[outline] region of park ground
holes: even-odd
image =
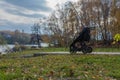
[[[0,80],[50,80],[50,78],[53,80],[75,80],[75,79],[78,80],[120,80],[120,55],[112,54],[85,54],[87,55],[81,54],[74,54],[52,55],[43,55],[35,57],[22,57],[25,55],[31,55],[38,52],[55,52],[55,50],[57,54],[57,51],[68,51],[68,49],[64,48],[40,48],[42,49],[27,50],[25,51],[8,54],[0,55]],[[97,51],[110,52],[120,52],[120,50],[117,48],[103,48],[99,49],[95,49],[96,53]]]

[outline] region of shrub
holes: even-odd
[[[114,39],[117,43],[118,42],[120,41],[120,34],[116,34],[114,37]]]

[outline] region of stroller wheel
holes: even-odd
[[[91,47],[87,47],[87,53],[91,53],[93,50]]]
[[[75,54],[77,52],[76,48],[72,47],[70,47],[70,52],[71,54]]]
[[[82,51],[85,55],[87,52],[86,48],[83,48]]]
[[[92,52],[92,48],[91,47],[87,47],[87,46],[83,48],[82,47],[82,51],[85,55],[87,53],[91,53]]]

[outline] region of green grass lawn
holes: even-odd
[[[120,80],[120,55],[94,55],[90,54],[82,55],[84,54],[74,55],[47,55],[36,57],[26,58],[22,58],[19,56],[23,55],[35,53],[41,51],[47,51],[45,52],[52,51],[67,51],[67,49],[61,48],[57,48],[51,49],[45,48],[47,49],[33,50],[28,50],[21,52],[14,53],[0,56],[0,80],[43,80],[39,78],[43,78],[44,80],[48,80],[49,77],[51,77],[55,80],[62,78],[67,78],[71,77],[75,79],[86,80],[111,80],[113,79]]]
[[[98,52],[120,52],[120,48],[97,48],[93,49],[93,51]]]

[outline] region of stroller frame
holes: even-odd
[[[73,41],[71,45],[70,46],[70,53],[72,54],[77,52],[78,51],[82,51],[85,55],[87,53],[91,53],[93,49],[91,49],[93,48],[87,45],[86,46],[86,42],[89,42],[90,40],[90,28],[88,27],[84,27],[86,28],[83,28],[82,32],[80,32],[79,36],[74,40]]]

